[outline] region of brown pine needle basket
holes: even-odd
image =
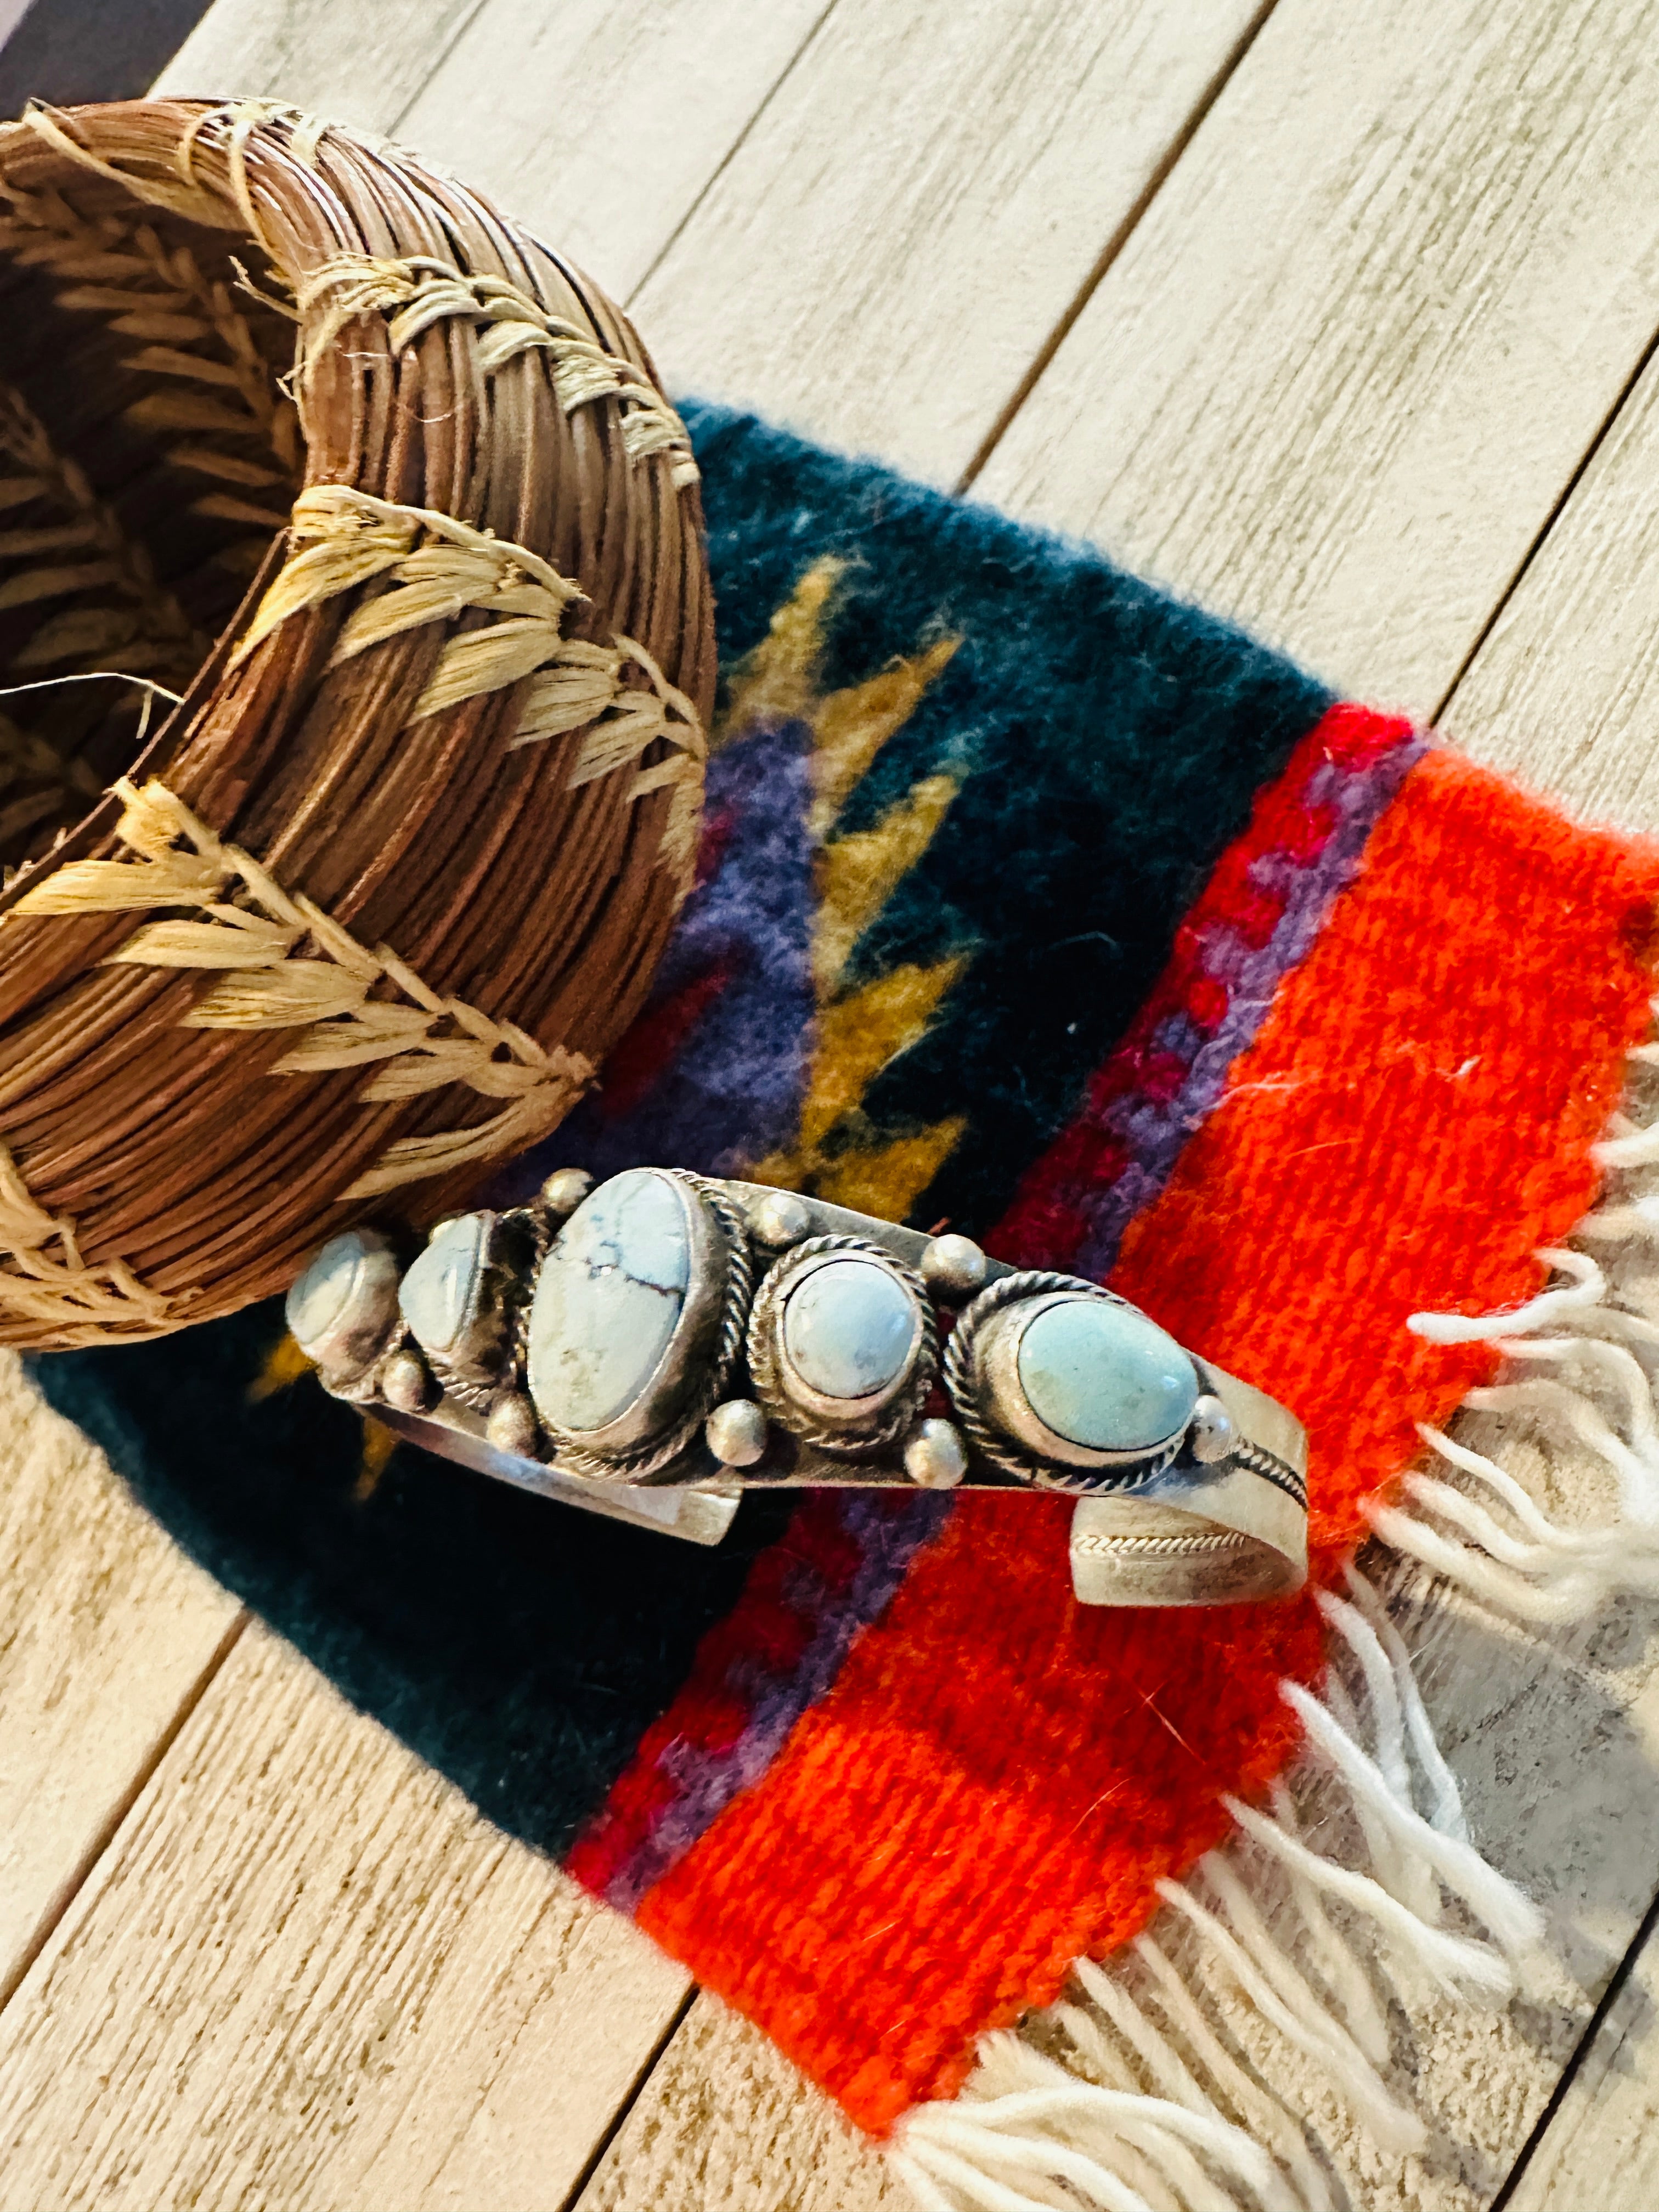
[[[396,150],[267,103],[154,102],[30,113],[0,134],[0,685],[52,682],[0,701],[0,1341],[48,1348],[156,1334],[280,1290],[320,1240],[366,1212],[446,1210],[496,1160],[554,1127],[640,1006],[686,883],[696,842],[715,659],[695,463],[632,327],[600,292],[478,197]]]

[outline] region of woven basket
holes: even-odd
[[[0,702],[0,1340],[40,1348],[154,1335],[275,1291],[322,1238],[364,1213],[447,1210],[494,1161],[554,1127],[640,1006],[685,885],[696,842],[715,664],[695,463],[634,331],[599,292],[477,197],[398,151],[270,105],[164,101],[31,113],[0,131],[0,684],[52,683]],[[118,672],[184,696],[148,720],[156,692],[90,672]]]

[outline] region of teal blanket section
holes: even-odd
[[[1330,702],[1325,690],[1273,653],[1076,547],[731,411],[700,403],[685,410],[702,469],[723,667],[753,651],[814,562],[840,563],[818,684],[856,686],[946,636],[956,652],[845,798],[835,836],[873,831],[927,778],[949,778],[953,796],[933,835],[848,950],[848,983],[950,958],[955,980],[923,1036],[873,1076],[846,1140],[957,1120],[962,1132],[914,1212],[984,1231],[1143,1004],[1186,910],[1258,793]],[[562,1851],[685,1677],[699,1638],[733,1605],[757,1551],[787,1535],[788,1499],[749,1498],[726,1543],[708,1552],[532,1498],[402,1447],[379,1472],[364,1462],[361,1422],[306,1377],[258,1398],[250,1395],[282,1333],[271,1306],[147,1345],[50,1355],[33,1363],[45,1395],[99,1442],[144,1505],[190,1553],[508,1831],[550,1852]],[[714,757],[702,871],[653,1006],[613,1064],[613,1086],[522,1173],[562,1156],[698,1165],[775,1136],[798,1111],[817,1018],[808,956],[821,850],[808,834],[811,732],[786,718],[742,732]]]

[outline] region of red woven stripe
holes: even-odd
[[[1187,1340],[1298,1407],[1312,1433],[1315,1527],[1327,1570],[1359,1531],[1358,1503],[1413,1456],[1416,1419],[1443,1419],[1490,1360],[1479,1347],[1426,1346],[1402,1325],[1417,1307],[1488,1308],[1528,1297],[1540,1279],[1534,1247],[1564,1236],[1595,1194],[1589,1147],[1619,1097],[1625,1049],[1646,1027],[1649,946],[1659,853],[1574,830],[1492,776],[1443,752],[1425,759],[1372,836],[1360,880],[1339,902],[1310,957],[1286,980],[1222,1104],[1186,1150],[1164,1194],[1133,1228],[1115,1282]],[[1224,1832],[1218,1792],[1262,1788],[1291,1748],[1278,1675],[1316,1676],[1322,1647],[1311,1601],[1204,1613],[1084,1613],[1066,1600],[1064,1501],[968,1498],[759,1785],[731,1806],[643,1902],[641,1923],[878,2132],[915,2100],[951,2094],[967,2073],[976,2034],[1055,1996],[1071,1957],[1115,1948],[1151,1917],[1157,1876],[1184,1869]]]

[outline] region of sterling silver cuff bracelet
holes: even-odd
[[[964,1237],[925,1235],[769,1187],[642,1167],[593,1187],[581,1170],[556,1172],[530,1206],[442,1221],[407,1266],[381,1231],[352,1229],[326,1243],[288,1294],[288,1326],[329,1389],[427,1449],[547,1496],[706,1545],[724,1535],[744,1486],[903,1486],[1064,1491],[1078,1496],[1070,1542],[1073,1589],[1085,1605],[1185,1605],[1279,1596],[1306,1577],[1306,1436],[1285,1408],[1185,1349],[1135,1307],[1086,1279],[999,1264]]]

